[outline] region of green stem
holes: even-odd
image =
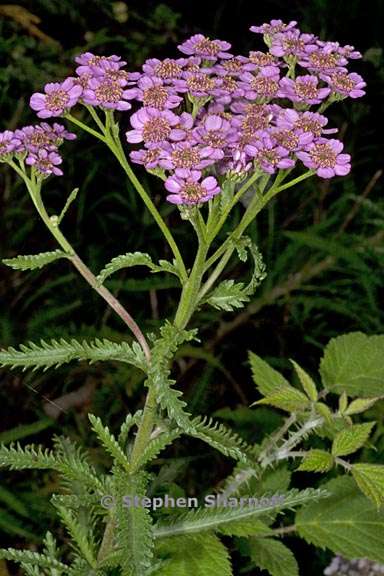
[[[106,139],[104,135],[98,132],[73,116],[71,114],[67,113],[65,116],[68,120],[85,131],[97,138],[103,142],[106,143]]]
[[[71,245],[62,233],[57,225],[54,224],[47,212],[41,197],[41,182],[37,181],[33,172],[30,179],[13,161],[8,162],[23,179],[38,213],[46,226],[78,271],[92,288],[102,297],[117,314],[129,328],[141,346],[146,357],[149,363],[151,358],[150,349],[144,335],[137,324],[132,317],[127,311],[108,289],[98,283],[97,279],[91,271],[76,253]]]
[[[149,391],[146,400],[141,421],[135,439],[132,450],[130,463],[131,469],[131,474],[134,474],[138,468],[138,461],[144,450],[148,444],[153,428],[157,405],[157,396],[154,388],[149,382]]]

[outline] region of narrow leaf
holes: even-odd
[[[6,265],[10,267],[15,270],[32,270],[41,268],[46,265],[56,260],[63,258],[67,258],[70,256],[68,254],[60,250],[56,250],[51,252],[46,252],[33,255],[20,255],[14,258],[8,259],[3,259],[2,262]]]
[[[312,379],[305,371],[300,365],[293,360],[291,360],[296,372],[300,382],[305,392],[310,400],[316,401],[318,396],[316,385]]]

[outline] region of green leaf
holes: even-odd
[[[352,466],[352,474],[357,484],[363,493],[375,503],[378,508],[384,504],[384,466],[382,465],[365,463],[359,463]]]
[[[368,336],[360,332],[354,332],[331,339],[325,349],[320,366],[320,371],[324,385],[328,390],[340,394],[344,391],[350,396],[354,397],[359,396],[365,398],[370,398],[384,395],[384,365],[383,361],[384,353],[384,335]]]
[[[56,250],[54,251],[41,253],[33,255],[20,255],[14,258],[8,259],[3,259],[2,262],[6,265],[10,267],[15,270],[32,270],[41,268],[46,265],[56,260],[63,258],[69,258],[68,254],[60,250]]]
[[[202,440],[225,455],[241,461],[246,462],[247,458],[246,453],[251,453],[251,447],[247,445],[243,439],[234,432],[227,428],[221,423],[215,422],[211,419],[207,418],[196,417],[191,422],[191,429],[188,433],[191,435]]]
[[[110,431],[108,427],[104,426],[103,425],[100,419],[92,414],[88,415],[92,428],[97,435],[106,450],[113,458],[116,464],[119,464],[124,470],[129,471],[130,469],[130,465],[127,457],[120,446],[116,439]]]
[[[232,571],[228,552],[226,548],[216,536],[212,534],[197,534],[193,536],[180,536],[160,542],[157,548],[158,555],[162,557],[166,560],[163,567],[155,572],[155,576],[232,576]]]
[[[378,512],[375,507],[357,488],[352,478],[343,476],[332,480],[323,486],[331,493],[330,497],[318,503],[312,503],[297,512],[295,524],[299,535],[311,544],[321,548],[328,548],[336,554],[340,554],[350,559],[357,558],[366,558],[384,564],[384,515]]]
[[[245,291],[243,283],[236,283],[233,279],[223,281],[214,289],[206,300],[206,302],[215,308],[220,310],[231,311],[243,307],[245,303],[249,301],[249,296]]]
[[[133,253],[127,253],[113,258],[101,271],[97,277],[99,284],[103,284],[107,278],[116,272],[122,269],[135,266],[146,266],[153,272],[166,272],[174,274],[178,277],[178,272],[174,264],[171,263],[164,260],[160,260],[159,265],[155,264],[149,254],[140,252],[135,252]]]
[[[91,363],[98,361],[114,360],[134,365],[144,371],[146,370],[146,361],[142,349],[136,341],[131,345],[125,342],[118,343],[112,342],[106,339],[96,339],[89,342],[84,341],[80,342],[74,339],[67,341],[64,338],[59,340],[52,340],[48,342],[41,340],[39,345],[31,342],[26,345],[20,345],[19,350],[12,347],[0,350],[0,366],[22,367],[23,371],[30,367],[34,370],[42,367],[44,371],[51,367],[58,367],[67,362],[74,360],[87,360]]]
[[[297,471],[327,472],[333,467],[334,460],[331,454],[323,450],[317,449],[313,449],[307,452]]]
[[[54,425],[55,421],[50,418],[43,418],[39,420],[30,424],[22,425],[17,426],[9,430],[0,433],[0,443],[5,444],[13,442],[29,436],[37,434],[41,431]]]
[[[311,377],[306,373],[302,367],[293,360],[290,360],[294,367],[300,382],[305,392],[310,400],[316,401],[318,396],[317,389],[315,384]]]
[[[280,387],[289,386],[289,382],[281,375],[281,373],[274,369],[266,362],[253,352],[249,352],[249,360],[251,367],[253,379],[259,392],[264,396],[267,396],[277,391]]]
[[[280,388],[275,392],[263,399],[254,403],[255,404],[266,404],[271,405],[288,412],[294,412],[306,409],[309,404],[309,400],[305,394],[291,386],[286,386]]]
[[[367,422],[369,423],[356,424],[338,433],[335,438],[332,447],[332,453],[334,457],[348,455],[353,453],[363,446],[368,439],[375,422]]]
[[[56,569],[61,571],[65,571],[68,567],[60,562],[45,555],[34,552],[27,550],[21,550],[10,548],[6,549],[0,549],[0,559],[11,560],[15,562],[29,564],[37,566],[43,568],[47,568]]]
[[[68,197],[64,206],[60,214],[57,218],[57,226],[59,226],[67,211],[72,203],[76,200],[79,190],[79,188],[74,188]]]
[[[255,565],[263,570],[265,570],[272,576],[299,576],[299,571],[297,562],[292,552],[284,544],[279,541],[268,538],[252,538],[249,542],[250,552],[250,556]]]
[[[241,506],[238,498],[232,503],[238,505],[233,507],[229,496],[227,500],[228,504],[224,506],[226,499],[222,500],[223,505],[215,506],[210,501],[203,507],[180,514],[176,514],[166,521],[162,519],[155,527],[155,538],[161,538],[183,534],[188,534],[211,531],[223,531],[235,523],[234,527],[239,531],[241,522],[246,522],[245,526],[250,527],[249,521],[279,511],[307,504],[312,501],[322,498],[329,493],[321,489],[309,489],[301,491],[294,489],[284,494],[264,497],[254,496],[257,501],[254,505],[245,503]]]
[[[152,528],[152,522],[149,510],[143,506],[125,506],[125,496],[144,498],[146,494],[146,487],[148,483],[148,475],[143,472],[139,472],[133,477],[120,470],[115,473],[117,488],[116,503],[117,501],[116,511],[118,524],[117,537],[117,541],[121,556],[121,560],[122,576],[143,576],[151,566],[154,546]]]
[[[349,416],[361,413],[371,408],[380,398],[368,398],[366,399],[360,398],[352,401],[349,405],[345,411],[345,415]]]
[[[323,417],[327,424],[332,425],[333,421],[333,417],[331,409],[324,403],[320,402],[316,402],[315,408],[319,415]]]
[[[250,252],[254,261],[254,270],[251,279],[246,287],[243,282],[236,282],[233,280],[224,280],[213,290],[204,301],[217,309],[221,309],[227,311],[233,311],[234,309],[243,307],[245,303],[249,301],[251,296],[266,276],[266,269],[261,254],[258,249],[249,238],[243,238],[243,244],[237,247],[240,258],[244,261],[244,251],[246,246]]]

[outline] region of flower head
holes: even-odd
[[[44,177],[48,176],[52,174],[58,176],[63,175],[62,170],[56,167],[62,163],[62,159],[60,155],[55,151],[48,151],[44,148],[40,148],[36,153],[32,152],[27,156],[26,160],[26,164],[33,166],[40,174]]]
[[[334,93],[338,94],[344,97],[358,98],[365,95],[364,89],[366,84],[361,76],[355,73],[348,73],[347,70],[341,69],[331,73],[329,76],[323,76]]]
[[[297,23],[296,21],[291,21],[287,24],[280,20],[274,19],[267,23],[263,24],[260,26],[251,26],[249,30],[252,32],[272,36],[279,33],[294,29]]]
[[[154,77],[144,76],[138,80],[137,87],[127,90],[128,97],[131,97],[143,103],[144,106],[149,107],[156,108],[160,110],[176,108],[183,99],[179,96],[178,96],[173,88],[165,85],[161,79]]]
[[[292,168],[296,164],[294,160],[288,157],[289,151],[285,148],[276,144],[269,135],[267,132],[260,139],[255,141],[254,144],[248,145],[245,146],[245,151],[249,156],[254,158],[261,170],[269,174],[273,174],[278,169],[285,169]]]
[[[127,142],[134,143],[144,142],[147,147],[156,147],[169,140],[178,141],[183,140],[186,136],[186,129],[190,129],[193,124],[193,119],[189,114],[183,113],[180,117],[168,110],[161,111],[155,108],[142,108],[131,116],[130,121],[133,129],[126,133]]]
[[[21,143],[20,140],[14,132],[7,130],[0,133],[0,158],[13,153],[19,149]]]
[[[98,78],[92,78],[88,83],[88,87],[84,90],[82,98],[85,104],[88,104],[94,106],[100,106],[103,108],[112,110],[125,111],[130,109],[131,105],[127,100],[130,96],[129,91],[124,89],[119,81],[108,80],[110,79],[102,77]]]
[[[211,40],[201,34],[195,34],[183,43],[178,46],[178,49],[183,53],[189,55],[195,55],[207,60],[215,61],[219,58],[227,59],[233,57],[226,52],[231,48],[231,44],[225,41],[217,40]]]
[[[349,173],[351,168],[350,161],[350,155],[341,153],[343,149],[343,144],[339,140],[319,138],[307,146],[306,151],[298,152],[297,156],[303,163],[307,167],[316,171],[317,175],[323,178],[330,178],[336,176],[343,176]]]
[[[44,93],[37,93],[33,94],[30,100],[30,105],[33,110],[37,111],[37,116],[41,118],[48,118],[62,115],[77,103],[83,91],[82,87],[78,84],[76,84],[74,78],[67,78],[63,83],[48,83],[44,88]]]
[[[298,76],[295,80],[285,77],[281,79],[279,95],[284,98],[284,97],[288,98],[293,102],[299,102],[308,105],[318,104],[330,95],[331,89],[329,88],[322,88],[318,87],[319,80],[316,76],[310,75],[304,75],[302,76]]]
[[[208,201],[221,191],[216,178],[209,176],[200,181],[202,176],[201,171],[196,170],[176,169],[175,174],[167,179],[165,183],[165,187],[170,194],[166,197],[168,201],[175,204],[180,204],[193,205]]]

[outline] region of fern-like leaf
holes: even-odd
[[[152,529],[152,522],[149,510],[142,506],[135,506],[132,502],[132,506],[126,506],[124,497],[127,496],[142,498],[145,496],[148,479],[148,475],[143,472],[139,472],[133,477],[126,474],[118,470],[116,474],[117,500],[116,513],[118,526],[116,535],[118,547],[121,552],[120,562],[122,571],[121,576],[144,576],[151,566],[154,543]]]
[[[165,449],[168,445],[172,444],[173,441],[180,436],[180,431],[174,430],[176,431],[165,431],[151,440],[144,450],[139,459],[138,463],[138,467],[141,468],[156,458],[161,451]]]
[[[57,250],[49,252],[45,252],[33,255],[20,255],[14,258],[7,259],[3,259],[2,262],[6,265],[10,267],[15,270],[30,270],[39,269],[48,264],[56,260],[69,257],[68,254],[60,250]]]
[[[209,418],[196,417],[191,421],[192,428],[189,434],[202,440],[225,455],[246,463],[247,459],[246,451],[250,452],[251,448],[246,443],[243,439],[234,432],[224,426],[223,424],[216,422]]]
[[[89,419],[91,423],[92,428],[97,435],[106,450],[113,458],[116,464],[119,464],[124,470],[129,471],[130,469],[130,465],[127,457],[114,436],[110,431],[108,427],[104,426],[99,418],[89,413]]]
[[[29,368],[33,370],[41,368],[45,371],[51,367],[58,367],[65,363],[75,360],[86,360],[90,362],[113,360],[131,364],[139,368],[144,371],[146,370],[146,361],[141,347],[135,342],[131,345],[125,342],[117,343],[104,339],[96,339],[89,342],[84,341],[80,342],[74,339],[67,341],[64,338],[59,340],[52,340],[48,342],[41,340],[39,345],[31,342],[26,345],[21,344],[19,350],[12,347],[6,349],[0,350],[0,366],[9,366],[12,368],[21,367],[24,371]]]
[[[23,448],[18,444],[7,447],[3,445],[0,446],[0,467],[6,467],[12,470],[33,469],[55,469],[58,463],[58,459],[53,452],[40,446],[32,445],[28,445]]]
[[[48,555],[41,554],[27,550],[21,550],[10,548],[6,549],[0,549],[0,559],[3,559],[25,564],[30,564],[41,568],[56,569],[63,571],[67,570],[68,567],[64,564],[54,559],[47,556]]]
[[[138,252],[128,253],[120,255],[112,259],[101,271],[97,277],[99,284],[103,284],[107,278],[116,272],[122,269],[135,266],[146,266],[153,272],[166,272],[174,274],[178,276],[178,272],[175,266],[169,262],[164,260],[161,260],[158,265],[154,263],[150,255],[146,253]]]
[[[227,506],[212,507],[208,506],[194,510],[178,515],[170,522],[161,521],[155,527],[155,537],[160,538],[182,534],[189,534],[199,532],[212,531],[220,531],[221,528],[228,528],[231,523],[235,523],[236,530],[240,530],[242,520],[248,523],[250,519],[254,518],[285,509],[291,509],[315,501],[328,495],[325,490],[309,488],[302,491],[294,489],[283,495],[276,497],[259,498],[258,505],[248,505],[233,507]]]

